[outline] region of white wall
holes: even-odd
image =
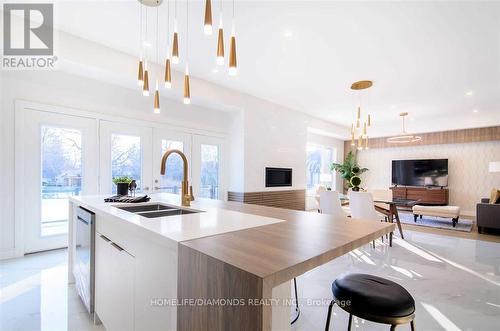
[[[369,171],[362,175],[363,185],[369,189],[382,188],[388,188],[391,184],[391,160],[397,159],[440,158],[449,158],[449,204],[460,206],[462,215],[475,215],[475,205],[482,197],[489,197],[491,189],[500,187],[500,173],[488,173],[488,165],[489,161],[500,161],[500,141],[474,143],[434,145],[365,150],[357,154],[360,166],[369,168]]]
[[[245,106],[244,121],[245,134],[244,138],[245,150],[245,166],[244,171],[245,175],[244,192],[251,192],[269,190],[306,189],[306,147],[308,140],[308,127],[316,127],[331,132],[337,132],[341,134],[348,129],[311,117],[299,112],[293,111],[257,98],[249,98]],[[265,188],[265,167],[285,167],[293,169],[292,187],[276,188]],[[343,151],[343,146],[339,149]],[[343,144],[339,142],[339,146]]]

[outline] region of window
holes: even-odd
[[[80,131],[71,129],[45,126],[41,127],[41,152],[42,174],[41,197],[42,201],[41,208],[41,236],[64,234],[68,231],[68,196],[80,195],[82,187],[82,135]]]
[[[200,192],[198,196],[213,199],[218,199],[219,195],[219,149],[217,145],[213,145],[201,144],[201,175]]]
[[[333,149],[319,145],[307,144],[307,173],[306,177],[307,183],[307,189],[310,191],[314,191],[319,184],[324,185],[335,190],[335,177],[330,170],[330,164],[334,161],[333,156]]]
[[[141,145],[141,138],[136,136],[123,135],[117,134],[112,134],[111,139],[111,172],[112,178],[127,176],[137,181],[137,189],[139,192],[142,188],[141,183],[142,174]],[[116,194],[116,186],[112,184],[112,192]]]
[[[173,154],[167,159],[166,166],[166,174],[160,177],[160,188],[162,191],[176,194],[180,194],[182,180],[183,178],[183,165],[181,157],[177,154]],[[162,155],[169,149],[177,149],[183,152],[183,142],[170,140],[162,139],[161,146],[161,151]]]

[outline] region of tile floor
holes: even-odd
[[[292,326],[292,330],[324,330],[327,307],[323,305],[331,298],[330,285],[334,278],[344,272],[359,272],[370,273],[389,278],[403,285],[414,297],[417,303],[416,322],[417,330],[427,331],[438,330],[499,330],[500,320],[500,243],[481,241],[405,230],[405,242],[396,237],[392,248],[378,241],[375,250],[368,245],[343,256],[298,278],[299,299],[301,306],[301,315],[297,323]],[[66,250],[60,250],[30,255],[23,258],[0,261],[0,330],[44,330],[48,331],[71,330],[103,330],[103,326],[93,326],[73,287],[66,284],[67,271]],[[348,315],[336,306],[330,330],[346,330]],[[354,319],[353,330],[389,330],[387,326]],[[398,330],[410,330],[407,325],[398,327]],[[312,299],[319,301],[321,305],[311,304]]]

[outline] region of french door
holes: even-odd
[[[20,167],[16,170],[22,183],[23,199],[23,206],[22,215],[24,230],[24,249],[25,253],[47,250],[67,246],[68,218],[68,196],[98,193],[98,169],[92,161],[98,159],[97,128],[97,121],[94,119],[27,109],[22,109],[23,114],[15,119],[20,121],[23,139],[20,152]]]
[[[116,187],[113,183],[113,178],[124,177],[128,177],[137,181],[137,192],[142,193],[148,193],[152,191],[152,128],[102,120],[99,125],[100,129],[100,194],[112,194],[116,193]]]
[[[203,198],[225,200],[225,183],[223,174],[226,173],[224,166],[224,140],[220,138],[198,135],[193,135],[192,138],[192,170],[192,178],[194,195]]]

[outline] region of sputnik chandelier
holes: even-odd
[[[147,97],[150,95],[150,86],[149,81],[151,77],[151,73],[148,61],[152,58],[150,49],[151,45],[148,32],[148,10],[156,8],[156,49],[154,59],[156,63],[160,63],[160,55],[159,51],[160,37],[160,28],[159,9],[165,0],[138,0],[139,4],[140,24],[140,53],[138,65],[137,83],[141,87],[143,95]],[[176,65],[180,63],[180,45],[181,37],[178,30],[177,0],[174,0],[174,13],[172,42],[170,36],[170,0],[166,0],[167,22],[166,36],[167,48],[164,71],[164,85],[165,89],[171,89],[173,84],[172,79],[172,65]],[[185,66],[183,100],[183,104],[190,104],[191,98],[189,67],[189,0],[186,0],[186,19],[185,42],[184,60]],[[228,74],[234,77],[237,73],[236,44],[235,25],[235,5],[234,0],[232,2],[232,14],[231,31],[229,49]],[[219,13],[219,25],[218,29],[215,55],[214,59],[217,65],[224,65],[225,61],[224,43],[223,14],[223,1],[220,0]],[[205,5],[205,11],[203,29],[203,33],[208,36],[211,36],[213,31],[212,14],[212,0],[206,0]],[[153,112],[158,115],[161,111],[160,104],[159,78],[157,74],[154,78],[155,85],[153,105]]]
[[[373,82],[368,80],[361,81],[355,82],[351,85],[351,89],[355,91],[359,91],[359,102],[357,110],[356,118],[354,122],[351,126],[351,146],[355,146],[359,150],[368,149],[369,138],[368,137],[368,130],[371,126],[371,117],[369,113],[367,116],[366,121],[361,121],[362,116],[361,111],[361,91],[370,88],[373,84]]]

